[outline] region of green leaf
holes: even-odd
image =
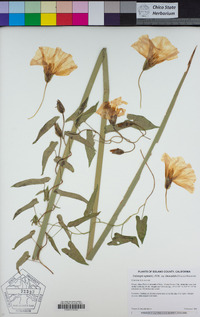
[[[94,139],[93,132],[91,130],[87,130],[86,135],[87,133],[87,140],[90,144],[92,146],[89,146],[85,145],[85,148],[88,160],[89,166],[90,166],[93,159],[96,153],[96,151],[94,147],[95,141],[94,143]]]
[[[23,265],[29,258],[30,256],[28,251],[25,251],[24,253],[17,262],[16,264],[16,268],[19,274],[20,274],[19,267]]]
[[[59,142],[55,142],[51,141],[49,147],[44,151],[42,159],[42,175],[43,175],[47,162],[49,158],[55,149],[58,143]]]
[[[138,236],[142,244],[146,235],[147,227],[147,223],[148,217],[146,216],[141,219],[140,218],[139,216],[136,216],[136,227]]]
[[[70,163],[63,159],[59,156],[55,157],[54,161],[58,164],[64,168],[65,168],[71,171],[72,172],[74,172],[74,168],[73,167]]]
[[[88,200],[86,199],[82,196],[78,194],[70,192],[63,191],[59,189],[57,189],[53,191],[61,196],[67,197],[75,199],[82,201],[86,203],[88,203]]]
[[[115,246],[123,244],[130,242],[138,246],[139,248],[139,246],[138,242],[137,237],[133,236],[128,236],[122,235],[118,233],[115,233],[113,239],[112,237],[112,241],[107,244],[109,245],[113,245]]]
[[[69,256],[72,259],[79,263],[86,265],[89,265],[86,262],[84,258],[72,242],[73,241],[69,241],[68,243],[69,249],[65,248],[62,249],[62,252]]]
[[[92,213],[96,197],[98,190],[98,185],[97,185],[90,198],[87,204],[86,211],[85,209],[84,216],[90,215],[88,214]]]
[[[13,220],[20,214],[24,211],[31,208],[36,204],[39,203],[37,199],[33,199],[32,201],[27,204],[16,211],[14,215]]]
[[[66,119],[66,122],[70,121],[74,121],[80,116],[87,106],[88,98],[85,99],[85,100],[77,109],[71,116]]]
[[[99,212],[97,213],[91,213],[87,216],[82,217],[68,223],[67,227],[75,227],[92,218],[96,217],[101,213]]]
[[[46,234],[48,239],[55,251],[60,254],[60,253],[55,243],[53,238],[47,233]]]
[[[128,114],[127,117],[130,121],[131,119],[135,125],[138,126],[138,129],[143,130],[150,130],[155,128],[159,128],[159,127],[155,125],[150,121],[143,116],[140,115]]]
[[[65,134],[66,135],[70,138],[83,144],[88,147],[93,148],[92,144],[90,144],[90,142],[84,138],[79,135],[80,134],[69,132],[70,131],[66,131]]]
[[[76,127],[78,127],[84,122],[91,116],[95,113],[97,108],[98,103],[98,101],[95,105],[90,108],[80,116],[76,119],[75,123]]]
[[[20,187],[29,185],[33,185],[44,184],[47,182],[49,182],[50,178],[48,177],[43,177],[45,178],[37,179],[29,179],[22,181],[19,182],[13,185],[12,187]]]
[[[14,250],[15,249],[25,241],[32,238],[32,237],[35,233],[35,230],[32,230],[31,232],[19,240],[18,240],[13,249]]]
[[[62,229],[64,229],[64,230],[68,236],[70,236],[69,231],[66,224],[65,224],[61,215],[59,214],[58,213],[57,218],[59,223]]]
[[[51,129],[59,118],[59,116],[55,116],[55,117],[49,120],[40,130],[36,139],[33,143],[34,144],[50,129]]]

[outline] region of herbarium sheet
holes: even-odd
[[[0,154],[1,187],[0,196],[0,248],[1,316],[34,314],[51,317],[60,315],[75,316],[121,316],[164,315],[175,314],[199,317],[200,269],[199,199],[200,195],[199,141],[200,133],[199,87],[200,79],[200,28],[148,27],[115,28],[111,27],[13,28],[0,29]]]

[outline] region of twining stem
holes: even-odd
[[[102,169],[103,161],[104,148],[104,144],[105,136],[106,119],[101,118],[101,123],[99,140],[98,155],[97,160],[96,171],[94,189],[98,186],[98,189],[94,205],[93,212],[93,213],[97,213],[98,211],[98,204],[99,200],[100,188]],[[103,102],[107,102],[109,99],[109,86],[108,65],[107,52],[105,49],[104,53],[103,66]],[[90,224],[90,228],[88,240],[87,254],[89,254],[93,248],[95,232],[96,223],[96,219],[95,217],[91,219]]]
[[[47,87],[48,82],[46,82],[46,83],[43,94],[42,100],[39,107],[36,112],[35,112],[33,116],[32,116],[27,119],[32,119],[34,116],[35,118],[35,116],[39,111],[42,105],[44,100]]]
[[[142,106],[142,93],[140,84],[140,80],[143,73],[143,69],[139,76],[138,81],[138,86],[140,94],[140,109]]]
[[[56,197],[57,194],[53,191],[51,191],[51,192],[47,206],[47,210],[50,212],[45,213],[43,221],[41,227],[36,245],[33,254],[32,259],[36,261],[39,257],[40,250],[41,250],[46,231],[51,213],[54,208],[55,201]],[[97,75],[99,71],[101,65],[104,59],[104,54],[106,50],[107,49],[103,48],[100,53],[98,57],[95,65],[89,80],[83,96],[80,105],[89,97],[91,91]],[[65,169],[61,166],[60,165],[53,187],[57,188],[61,182],[64,170]],[[70,153],[73,142],[74,141],[70,139],[69,138],[64,151],[63,158],[66,158]],[[74,133],[78,130],[74,123],[72,127],[72,128],[71,132]]]
[[[196,48],[195,48],[189,60],[187,69],[183,75],[181,80],[177,88],[170,104],[156,135],[144,159],[139,168],[122,200],[117,208],[103,232],[93,248],[87,258],[88,260],[92,260],[97,252],[101,246],[112,228],[113,225],[116,221],[120,213],[127,202],[138,182],[140,178],[142,171],[152,152],[156,143],[158,143],[161,136],[164,130],[175,104],[177,98],[182,86],[185,79],[188,73],[192,60],[193,56],[195,52]]]

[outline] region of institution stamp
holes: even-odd
[[[37,314],[39,310],[45,290],[45,286],[39,281],[30,274],[23,269],[18,273],[17,273],[1,286],[8,309],[10,313],[20,314],[24,313]]]

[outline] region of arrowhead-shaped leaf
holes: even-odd
[[[98,213],[91,213],[87,216],[82,217],[77,219],[73,221],[70,221],[67,226],[68,227],[75,227],[92,218],[97,217],[100,213],[100,212]]]
[[[25,241],[32,238],[32,237],[35,233],[35,230],[32,230],[31,232],[19,240],[18,240],[13,249],[14,250],[15,249]]]
[[[80,116],[87,106],[88,98],[86,98],[86,99],[77,109],[70,117],[66,119],[66,122],[70,121],[74,121]]]
[[[30,256],[28,251],[25,251],[24,253],[17,262],[16,264],[16,268],[19,274],[20,274],[19,267],[23,265],[29,258]]]
[[[70,192],[63,191],[59,189],[57,189],[53,191],[61,196],[67,197],[75,199],[82,201],[86,203],[88,203],[88,200],[86,199],[82,196],[78,194]]]
[[[59,118],[59,116],[55,116],[55,117],[49,120],[40,130],[36,139],[33,143],[34,145],[42,136],[43,135],[50,129],[51,129]]]
[[[147,227],[147,223],[148,217],[146,216],[141,219],[140,218],[139,216],[136,216],[136,227],[138,236],[142,244],[146,235]]]
[[[13,185],[12,187],[20,187],[29,185],[33,185],[44,184],[47,182],[49,182],[50,178],[48,177],[43,177],[45,178],[37,179],[29,179],[22,181],[19,182]]]
[[[55,149],[58,143],[59,142],[54,142],[52,141],[47,149],[44,151],[42,159],[42,175],[43,175],[47,162],[49,158]]]
[[[115,233],[113,239],[112,237],[112,241],[108,243],[108,245],[112,245],[116,246],[126,243],[130,242],[138,246],[139,248],[139,246],[138,242],[137,237],[133,236],[128,236],[122,235],[118,233]]]
[[[24,211],[31,208],[36,204],[39,203],[37,199],[33,199],[32,201],[27,204],[16,211],[14,215],[13,220],[20,214]]]
[[[58,156],[56,157],[55,157],[54,161],[58,164],[64,168],[65,168],[71,171],[72,172],[74,172],[74,168],[73,167],[70,163]]]
[[[93,159],[96,153],[96,151],[94,147],[95,144],[94,139],[93,132],[91,130],[87,130],[87,140],[90,144],[92,146],[89,146],[85,145],[85,148],[88,160],[89,166],[90,166]]]
[[[75,246],[70,240],[68,244],[69,248],[70,249],[64,248],[62,250],[63,254],[64,253],[77,262],[85,265],[88,265],[85,260],[84,258]]]
[[[46,234],[48,239],[55,251],[60,254],[60,253],[57,247],[53,238],[47,233]]]
[[[97,185],[90,198],[87,204],[86,211],[85,209],[84,216],[88,216],[91,212],[92,213],[96,197],[98,190],[98,185]]]
[[[84,122],[91,116],[95,113],[97,108],[98,102],[96,104],[83,113],[82,112],[81,116],[78,117],[75,122],[76,127],[78,127]]]
[[[155,128],[159,128],[159,127],[155,125],[150,121],[143,116],[140,115],[128,114],[127,117],[130,121],[131,119],[135,125],[136,126],[138,126],[138,129],[143,130],[150,130]]]

